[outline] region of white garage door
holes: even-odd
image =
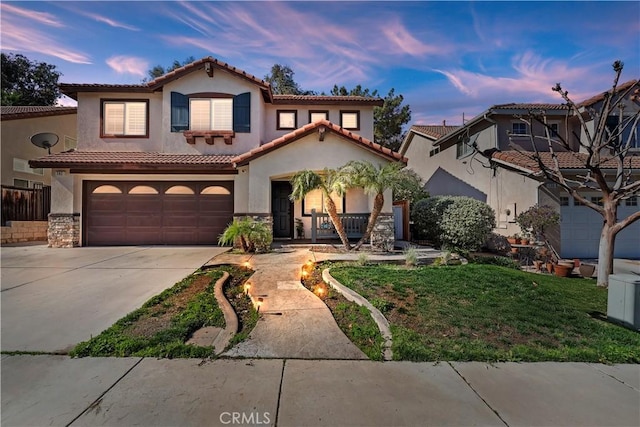
[[[561,206],[561,257],[566,258],[598,258],[598,249],[602,224],[602,216],[590,208],[582,205],[575,206],[573,198],[569,198],[569,206]],[[619,258],[640,259],[640,220],[621,231],[616,237],[614,257]],[[618,219],[621,219],[640,209],[637,197],[634,201],[622,202],[618,209]]]

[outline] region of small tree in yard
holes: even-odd
[[[337,208],[335,203],[331,197],[332,193],[342,198],[349,186],[344,174],[336,170],[325,168],[323,173],[319,174],[310,170],[304,170],[297,173],[291,178],[292,189],[291,200],[302,200],[310,192],[316,190],[321,190],[323,194],[324,204],[325,209],[336,230],[337,233],[347,251],[351,249],[346,233],[337,212]]]
[[[556,210],[550,206],[544,205],[543,206],[535,205],[518,215],[515,219],[516,222],[524,232],[528,233],[535,239],[542,238],[545,242],[547,241],[545,231],[548,227],[559,224],[560,216]]]
[[[341,168],[340,172],[345,175],[350,187],[362,187],[365,193],[374,196],[374,203],[365,232],[361,238],[353,248],[357,250],[369,239],[381,211],[384,205],[384,192],[388,189],[394,189],[398,187],[404,179],[406,169],[403,169],[404,164],[394,162],[376,166],[370,162],[358,161],[351,161]]]
[[[596,102],[585,105],[574,103],[559,83],[553,88],[565,101],[571,115],[577,119],[582,136],[576,131],[565,139],[548,124],[544,113],[532,112],[520,119],[530,127],[535,123],[543,124],[545,130],[544,135],[529,135],[533,151],[526,151],[512,142],[513,148],[529,159],[536,163],[545,178],[565,190],[576,200],[599,213],[603,218],[598,257],[598,286],[608,286],[608,276],[612,273],[615,238],[620,231],[640,219],[640,210],[622,219],[617,218],[619,202],[640,194],[640,182],[637,178],[638,167],[633,165],[639,158],[630,153],[631,148],[638,147],[640,111],[638,104],[640,92],[640,83],[636,80],[619,86],[619,79],[623,69],[623,63],[617,60],[613,65],[615,75],[612,88],[601,96]],[[574,157],[580,164],[584,174],[570,175],[559,166],[558,151],[573,151],[571,141],[577,141],[583,154],[575,153]],[[583,195],[582,191],[598,191],[601,195],[601,203],[596,203]]]

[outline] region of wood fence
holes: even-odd
[[[1,225],[5,226],[8,221],[44,221],[48,219],[48,215],[51,207],[51,186],[37,186],[34,188],[22,188],[2,185],[1,188],[2,196]]]

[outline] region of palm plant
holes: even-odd
[[[291,178],[292,189],[291,200],[302,200],[310,192],[318,189],[322,191],[324,202],[324,207],[329,216],[332,223],[346,250],[350,250],[351,246],[348,239],[342,223],[338,215],[336,205],[330,194],[335,194],[340,197],[344,195],[349,186],[344,174],[337,170],[325,168],[322,175],[310,170],[304,170],[297,173]]]
[[[218,243],[221,245],[232,244],[238,239],[243,252],[247,253],[256,251],[263,251],[267,250],[271,242],[271,230],[265,224],[255,221],[250,218],[244,218],[242,219],[234,218],[232,223],[228,225],[224,231],[219,237]]]
[[[370,162],[358,161],[351,161],[341,168],[340,172],[345,176],[349,187],[362,187],[365,193],[374,197],[374,202],[372,211],[364,234],[354,247],[357,251],[370,237],[379,215],[384,205],[384,191],[397,188],[407,174],[406,169],[403,169],[404,164],[394,162],[376,166]]]

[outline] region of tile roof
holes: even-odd
[[[536,173],[540,173],[541,169],[536,161],[532,159],[534,152],[522,152],[514,150],[498,151],[493,154],[491,159]],[[578,170],[585,169],[586,153],[568,152],[556,152],[558,164],[561,170]],[[640,155],[630,155],[625,158],[625,167],[630,167],[633,169],[640,169]],[[540,152],[539,155],[545,165],[552,168],[554,164],[551,152]],[[603,169],[609,168],[613,169],[617,166],[614,158],[605,159],[602,164]]]
[[[220,61],[212,57],[208,56],[178,68],[159,77],[149,82],[140,84],[91,84],[63,83],[59,85],[62,93],[76,100],[78,92],[123,92],[148,93],[159,90],[166,84],[194,71],[205,68],[205,64],[210,64],[215,68],[224,70],[260,86],[263,90],[266,99],[270,99],[271,95],[270,84],[267,82],[228,64]]]
[[[444,125],[412,125],[410,129],[437,139],[442,137],[451,132],[457,130],[462,126]]]
[[[326,120],[319,120],[299,128],[294,131],[239,156],[235,157],[232,161],[238,166],[247,164],[252,160],[297,140],[305,136],[310,134],[323,125],[329,131],[343,137],[349,141],[358,145],[392,161],[401,161],[406,164],[407,159],[398,153],[342,128]]]
[[[204,67],[208,63],[216,68],[225,70],[260,86],[266,89],[270,89],[270,84],[267,82],[257,77],[210,56],[207,56],[193,62],[185,65],[148,82],[148,86],[154,90],[164,85],[165,84],[191,72]]]
[[[298,104],[326,104],[324,105],[341,104],[366,105],[381,106],[384,104],[384,100],[378,97],[346,96],[309,95],[273,95],[273,104],[289,104],[293,103]]]
[[[566,104],[536,103],[510,103],[508,104],[500,104],[492,106],[489,110],[510,110],[514,109],[531,110],[567,110],[568,108]]]
[[[610,92],[610,90],[600,93],[577,104],[578,107],[586,107],[591,106],[596,103],[604,99],[606,93]],[[635,84],[638,84],[638,80],[631,80],[624,83],[618,85],[617,89],[620,91],[624,91]]]
[[[77,107],[46,106],[0,106],[0,120],[9,120],[24,119],[38,117],[52,116],[70,114],[77,114]]]
[[[90,151],[67,151],[42,157],[29,162],[32,167],[39,168],[66,168],[91,170],[95,169],[142,170],[197,170],[201,171],[227,169],[233,169],[231,159],[235,156],[229,155],[176,154],[145,152],[112,152]]]

